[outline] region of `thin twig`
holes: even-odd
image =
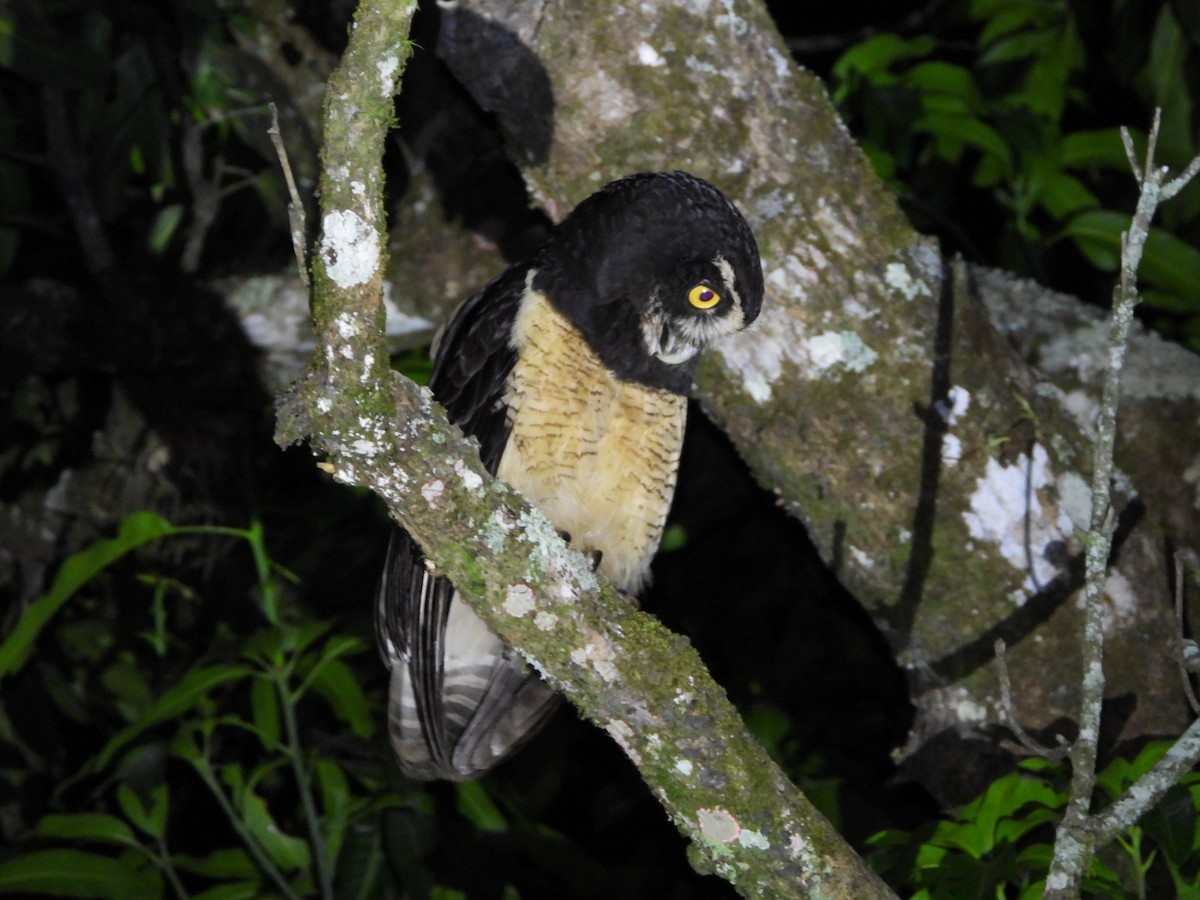
[[[310,781],[304,763],[298,725],[295,713],[295,705],[299,697],[289,691],[286,672],[274,672],[273,674],[283,715],[287,738],[284,752],[290,761],[303,809],[320,893],[323,900],[331,900],[334,896],[333,879],[325,843],[320,826],[322,821],[318,815]]]
[[[1184,568],[1182,552],[1176,552],[1174,556],[1175,572],[1175,612],[1179,639],[1175,656],[1178,666],[1185,695],[1194,714],[1200,714],[1200,703],[1192,686],[1186,650],[1189,643],[1186,638],[1186,626],[1184,614]]]
[[[1134,175],[1135,179],[1140,187],[1142,183],[1142,179],[1139,169],[1139,163],[1131,134],[1127,127],[1121,126],[1120,131],[1125,151],[1130,168]]]
[[[1006,645],[1003,639],[996,639],[994,647],[1001,694],[1002,712],[1006,724],[1021,744],[1033,754],[1046,759],[1058,761],[1066,758],[1069,749],[1064,746],[1053,748],[1047,747],[1029,734],[1020,724],[1016,715],[1012,695],[1012,689],[1006,655]]]
[[[1093,466],[1091,527],[1083,539],[1086,559],[1082,689],[1078,736],[1071,748],[1072,777],[1066,813],[1058,829],[1044,896],[1048,898],[1077,898],[1098,843],[1134,823],[1200,754],[1200,737],[1195,723],[1167,754],[1169,761],[1151,770],[1155,780],[1140,779],[1120,800],[1100,815],[1091,815],[1105,679],[1103,670],[1104,614],[1103,594],[1115,520],[1111,497],[1116,419],[1120,381],[1133,313],[1138,301],[1137,272],[1154,213],[1162,198],[1166,168],[1155,165],[1154,158],[1162,112],[1157,109],[1148,137],[1145,165],[1140,171],[1127,130],[1122,135],[1140,191],[1130,230],[1122,235],[1121,273],[1114,295],[1107,370],[1097,422]],[[1200,162],[1194,162],[1184,173],[1200,171]]]
[[[279,124],[277,107],[274,102],[269,102],[269,107],[271,118],[271,124],[267,131],[278,157],[288,190],[290,199],[288,209],[292,243],[300,277],[306,288],[310,286],[307,259],[306,222],[304,208],[292,171],[285,146],[282,139]]]

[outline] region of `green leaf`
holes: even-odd
[[[264,800],[250,789],[242,793],[241,813],[243,823],[276,865],[285,872],[308,868],[310,864],[310,850],[305,841],[285,833],[269,811]]]
[[[321,795],[322,807],[324,815],[343,818],[350,807],[350,791],[346,777],[340,766],[331,760],[321,759],[316,762],[314,768]]]
[[[1147,743],[1132,760],[1120,756],[1115,758],[1096,775],[1096,784],[1106,792],[1110,798],[1116,798],[1128,787],[1153,768],[1171,747],[1171,742],[1160,740]]]
[[[162,878],[157,871],[129,856],[115,858],[69,849],[54,849],[28,853],[0,862],[0,894],[36,894],[80,898],[112,898],[118,900],[161,897],[163,890]]]
[[[335,714],[348,725],[356,736],[366,738],[374,734],[374,722],[370,706],[356,676],[350,668],[339,659],[330,658],[315,672],[310,686],[327,701]]]
[[[241,848],[228,848],[218,850],[204,857],[196,857],[185,855],[172,855],[172,862],[178,869],[213,878],[226,879],[252,879],[257,876],[258,870],[246,851]]]
[[[456,809],[481,831],[489,833],[501,833],[507,831],[507,822],[498,808],[487,794],[481,782],[461,782],[456,784]]]
[[[1163,4],[1151,36],[1145,67],[1135,77],[1134,82],[1149,106],[1162,108],[1162,117],[1158,140],[1158,159],[1189,160],[1196,151],[1191,129],[1193,92],[1189,84],[1189,60],[1192,50],[1169,4]]]
[[[1006,4],[994,4],[994,8],[988,8],[988,4],[977,2],[971,4],[971,15],[975,18],[984,20],[985,24],[977,40],[978,46],[987,47],[999,38],[1026,27],[1038,25],[1041,14],[1038,3],[1011,3]]]
[[[173,533],[177,530],[162,517],[150,512],[139,512],[128,516],[122,523],[116,538],[98,542],[68,558],[60,568],[48,593],[37,598],[23,611],[12,632],[0,645],[0,683],[6,675],[19,670],[27,660],[34,643],[51,618],[83,584],[126,554],[148,542]]]
[[[1073,176],[1060,171],[1047,172],[1039,185],[1038,202],[1054,219],[1063,220],[1082,210],[1099,207],[1100,201],[1083,183]]]
[[[165,783],[159,785],[154,789],[149,808],[145,806],[135,791],[126,784],[122,784],[118,787],[117,796],[118,802],[125,816],[141,830],[152,837],[161,838],[165,836],[165,828],[167,801],[167,787]]]
[[[77,814],[50,815],[44,816],[33,829],[33,833],[38,836],[74,840],[85,840],[129,846],[140,846],[132,831],[125,822],[114,816],[98,813],[75,813]]]
[[[992,127],[973,116],[933,113],[921,116],[912,126],[915,131],[928,133],[936,139],[953,141],[945,146],[948,152],[957,144],[964,144],[979,149],[986,159],[991,158],[1005,173],[1012,170],[1012,152],[1005,138]]]
[[[344,772],[338,764],[328,759],[320,759],[313,766],[321,798],[321,823],[329,864],[332,870],[337,871],[339,858],[354,804]]]
[[[255,730],[261,739],[265,750],[272,752],[278,748],[280,733],[280,715],[277,690],[274,682],[265,676],[259,676],[252,679],[251,696],[251,706]]]
[[[183,204],[169,204],[160,209],[152,222],[147,239],[147,243],[151,251],[157,255],[162,254],[176,233],[184,215],[185,210]]]
[[[1162,290],[1184,297],[1200,297],[1200,250],[1163,230],[1152,227],[1148,234],[1138,275],[1140,279]],[[1121,233],[1129,227],[1132,217],[1128,214],[1104,210],[1088,210],[1074,217],[1067,225],[1063,234],[1072,238],[1093,264],[1106,271],[1115,271],[1119,265]]]
[[[1129,166],[1119,128],[1104,129],[1080,131],[1063,136],[1059,146],[1059,160],[1061,165],[1068,168],[1079,168],[1096,166],[1127,173]]]
[[[174,686],[162,694],[140,718],[115,734],[94,758],[92,764],[93,771],[104,768],[118,751],[135,738],[151,727],[178,717],[191,709],[214,689],[224,684],[251,676],[253,671],[245,666],[214,665],[191,670]]]
[[[931,112],[949,112],[965,114],[975,110],[980,106],[980,94],[973,75],[968,68],[939,61],[927,61],[916,65],[905,74],[905,82],[921,91],[921,101],[924,108]]]
[[[897,62],[910,58],[928,56],[937,45],[933,37],[921,36],[911,41],[894,34],[881,34],[855,45],[845,52],[835,63],[832,70],[835,77],[841,80],[854,73],[867,76],[869,80],[877,81]]]
[[[1192,309],[1200,311],[1200,249],[1162,229],[1152,227],[1148,236],[1138,277],[1162,289],[1193,301]]]

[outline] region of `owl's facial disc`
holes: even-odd
[[[642,335],[649,353],[668,365],[678,365],[687,361],[701,351],[701,346],[688,340],[659,309],[644,315],[642,321]]]

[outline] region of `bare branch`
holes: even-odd
[[[1200,723],[1193,724],[1157,767],[1129,788],[1123,798],[1097,817],[1091,813],[1104,686],[1104,604],[1102,598],[1112,544],[1114,516],[1112,502],[1113,451],[1121,374],[1133,312],[1138,300],[1136,274],[1153,215],[1162,197],[1162,183],[1166,169],[1155,165],[1154,158],[1162,112],[1157,109],[1149,135],[1145,165],[1140,176],[1135,160],[1132,167],[1141,189],[1130,230],[1123,236],[1120,280],[1114,291],[1114,306],[1109,335],[1109,359],[1096,426],[1092,491],[1091,527],[1084,539],[1086,558],[1082,696],[1078,736],[1071,748],[1072,777],[1066,814],[1058,830],[1045,893],[1045,898],[1077,898],[1098,842],[1111,838],[1149,810],[1182,773],[1200,758]]]
[[[293,248],[300,277],[305,287],[309,286],[306,227],[304,206],[297,187],[279,127],[278,110],[275,102],[270,102],[269,107],[271,118],[271,124],[267,132],[276,151],[289,193],[289,221]]]
[[[1050,748],[1042,744],[1034,738],[1020,725],[1013,706],[1011,682],[1007,662],[1005,641],[997,639],[994,644],[994,650],[1001,692],[1002,706],[1005,722],[1021,744],[1034,755],[1047,759],[1056,761],[1066,758],[1068,751],[1065,747]]]
[[[1174,556],[1175,574],[1175,611],[1179,638],[1176,653],[1183,689],[1193,714],[1200,714],[1200,705],[1191,682],[1190,673],[1194,673],[1200,658],[1195,642],[1187,640],[1184,613],[1185,585],[1183,552],[1176,552]]]

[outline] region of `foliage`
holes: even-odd
[[[871,837],[868,858],[894,887],[917,898],[1041,897],[1052,854],[1054,830],[1066,807],[1069,768],[1033,758],[996,780],[953,818],[928,823],[911,832],[888,830]],[[1196,896],[1200,886],[1200,772],[1184,778],[1149,815],[1118,838],[1117,844],[1095,860],[1085,886],[1090,895],[1116,898],[1166,896],[1170,885],[1174,896]],[[1097,776],[1098,789],[1112,801],[1158,761],[1170,746],[1170,741],[1150,742],[1132,759],[1116,758]]]
[[[161,896],[168,885],[178,896],[247,897],[270,891],[289,896],[370,896],[383,869],[382,811],[423,803],[418,793],[403,797],[386,789],[383,766],[363,766],[350,751],[374,734],[372,707],[348,661],[366,650],[362,639],[302,613],[290,600],[289,573],[270,560],[261,528],[176,527],[150,512],[127,517],[118,535],[75,554],[63,564],[49,592],[28,606],[17,627],[0,646],[0,677],[38,676],[69,684],[99,684],[99,697],[48,694],[56,703],[78,703],[76,716],[109,723],[88,747],[74,773],[57,773],[54,759],[38,754],[18,730],[24,719],[10,709],[4,725],[6,744],[24,748],[28,771],[3,773],[14,796],[25,782],[46,774],[59,783],[44,812],[17,836],[14,853],[0,863],[0,892],[95,897]],[[151,630],[128,635],[110,634],[112,652],[100,652],[87,639],[95,623],[86,616],[55,615],[115,569],[122,558],[155,541],[189,538],[236,538],[251,550],[253,600],[259,624],[239,635],[226,625],[209,646],[190,653],[176,632],[186,590],[182,583],[153,573],[142,573],[143,598],[153,609]],[[38,640],[57,643],[64,653],[57,667],[47,657],[30,664],[29,649]],[[352,735],[339,743],[312,737],[322,728]],[[163,664],[184,657],[159,684]],[[89,605],[105,616],[104,604],[92,595]]]
[[[944,5],[938,33],[905,37],[892,33],[879,34],[847,50],[833,66],[834,97],[879,173],[893,185],[917,224],[948,236],[950,245],[979,260],[1029,275],[1105,306],[1133,205],[1127,188],[1129,164],[1117,130],[1122,125],[1148,125],[1157,104],[1170,128],[1160,137],[1158,159],[1174,168],[1186,165],[1200,147],[1200,113],[1191,100],[1200,72],[1200,44],[1169,4],[1161,4],[1149,23],[1153,36],[1136,47],[1129,32],[1149,15],[1143,4],[1118,1],[1110,11],[1060,0],[955,0]],[[1200,349],[1200,186],[1186,190],[1150,236],[1141,269],[1144,301],[1157,325]],[[1134,128],[1141,154],[1146,134]]]
[[[260,79],[231,48],[226,29],[240,21],[206,0],[190,0],[134,11],[83,0],[57,0],[51,3],[16,2],[0,10],[0,276],[12,272],[20,259],[40,259],[52,248],[74,252],[73,231],[91,230],[82,243],[105,244],[115,239],[149,258],[170,258],[189,272],[196,269],[212,226],[233,197],[248,188],[256,200],[237,203],[237,216],[225,215],[223,232],[245,235],[266,220],[277,233],[287,230],[282,187],[265,134],[266,104],[252,88]],[[67,218],[88,205],[97,219],[86,226]],[[92,245],[86,264],[94,273],[103,262]],[[50,202],[47,188],[66,202]],[[58,176],[48,186],[46,170]]]

